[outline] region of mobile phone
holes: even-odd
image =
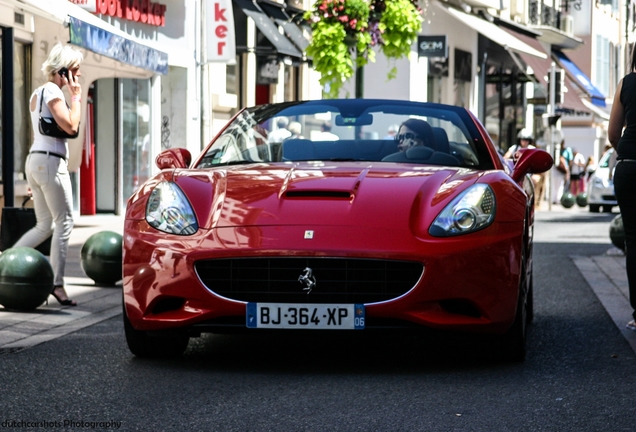
[[[68,74],[69,70],[65,67],[62,67],[59,71],[58,69],[58,74],[62,77],[67,77],[65,78],[69,79]]]

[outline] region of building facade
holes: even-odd
[[[45,82],[39,68],[56,42],[69,43],[79,48],[85,56],[82,65],[83,111],[80,135],[69,143],[69,166],[74,188],[74,207],[78,214],[123,213],[128,199],[140,184],[156,172],[154,161],[157,154],[166,148],[181,147],[196,155],[240,107],[256,104],[309,98],[312,73],[302,51],[308,42],[298,20],[302,15],[303,5],[298,3],[257,2],[239,0],[229,1],[228,12],[223,13],[219,7],[220,0],[143,0],[135,1],[113,0],[0,0],[0,25],[2,36],[2,192],[5,205],[13,205],[27,195],[24,166],[32,138],[28,101],[33,90]],[[230,60],[217,61],[206,57],[206,46],[213,42],[214,34],[206,31],[208,16],[227,19],[229,13],[233,18],[233,27],[228,30],[236,40],[235,52]]]

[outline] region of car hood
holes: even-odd
[[[401,164],[337,163],[303,163],[245,165],[209,170],[177,170],[173,179],[186,194],[196,213],[200,228],[276,225],[349,225],[378,227],[405,226],[414,220],[429,223],[457,193],[476,182],[482,172],[460,168],[450,168],[435,166],[414,166]]]

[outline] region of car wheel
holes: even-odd
[[[600,209],[600,205],[590,204],[587,206],[589,207],[589,211],[593,213],[599,213]]]
[[[135,356],[147,358],[159,358],[176,357],[182,355],[188,346],[189,338],[186,333],[176,333],[174,332],[162,334],[158,332],[157,334],[150,334],[147,332],[135,330],[128,318],[124,306],[123,316],[125,336],[129,349]]]
[[[606,213],[611,213],[612,211],[613,206],[608,205],[604,205],[603,208],[603,212]]]
[[[513,324],[506,334],[503,335],[501,341],[501,355],[503,360],[513,362],[520,362],[525,359],[526,351],[527,325],[528,324],[527,309],[525,299],[521,298],[520,297],[515,319]]]

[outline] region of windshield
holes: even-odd
[[[361,99],[296,102],[261,106],[243,110],[205,151],[196,166],[202,168],[243,163],[289,163],[299,161],[358,161],[438,165],[481,169],[489,169],[493,167],[489,154],[470,116],[461,108],[410,102],[373,101]]]

